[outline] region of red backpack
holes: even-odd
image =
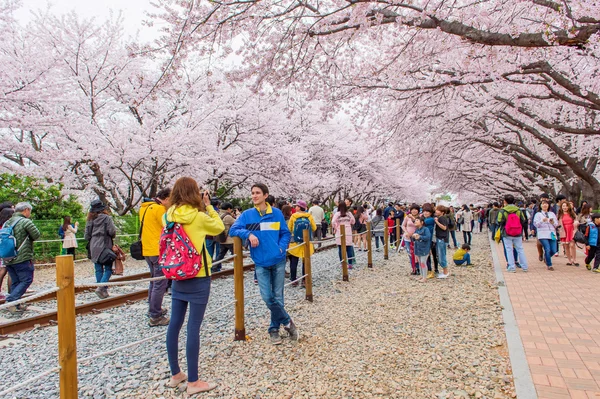
[[[522,235],[523,229],[519,215],[515,212],[516,213],[508,213],[505,226],[505,231],[507,236],[518,237]]]
[[[205,257],[203,263],[203,258],[194,246],[191,240],[180,223],[168,222],[164,228],[160,240],[159,249],[160,253],[159,258],[159,264],[163,272],[167,279],[178,280],[184,280],[196,277],[204,264],[206,268],[206,276],[209,276],[207,263]],[[203,250],[201,255],[205,255]]]

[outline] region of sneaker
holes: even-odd
[[[168,309],[166,308],[161,308],[161,316],[164,316],[168,314]],[[151,318],[150,312],[148,310],[147,315],[148,316],[146,317]]]
[[[596,273],[600,273],[600,269],[598,268],[594,268],[592,271]]]
[[[539,258],[540,263],[542,261],[544,261],[544,259],[543,255],[540,255]]]
[[[449,276],[446,274],[441,273],[437,275],[437,278],[440,279],[445,279]]]
[[[517,262],[516,264],[516,268],[522,268],[522,265],[521,267],[520,263]]]
[[[554,271],[555,269],[554,270],[553,266],[549,266],[548,269],[550,271]]]
[[[512,268],[508,268],[507,271],[511,273],[516,273],[516,269],[514,268],[510,269]]]
[[[559,255],[558,251],[554,256],[554,257],[558,257]]]
[[[270,339],[270,340],[273,345],[278,345],[282,344],[283,341],[279,333],[279,331],[271,331],[270,333],[269,331]]]
[[[220,271],[222,270],[221,267],[211,267],[211,273],[221,272]]]
[[[165,326],[169,324],[170,320],[169,318],[164,316],[161,316],[157,318],[151,318],[148,323],[149,326],[152,327],[161,326]]]
[[[353,265],[352,264],[348,264],[347,268],[350,270],[354,269],[353,268]]]
[[[103,292],[103,287],[99,287],[95,290],[95,294],[101,299],[104,299]]]
[[[427,279],[431,279],[435,277],[434,273],[435,272],[432,271],[428,272],[427,277]]]
[[[288,332],[289,336],[290,339],[296,341],[298,340],[298,332],[297,328],[294,323],[292,319],[290,319],[290,323],[286,326],[284,326],[284,329]]]
[[[528,272],[528,269],[522,269],[523,272]]]
[[[295,281],[291,283],[291,286],[296,287],[300,284],[296,281]]]
[[[587,270],[591,270],[592,269],[591,264],[586,264],[586,268]],[[2,296],[2,295],[1,293],[0,296],[0,300]]]

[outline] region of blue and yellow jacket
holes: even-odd
[[[267,204],[267,208],[263,215],[256,207],[243,212],[231,227],[228,234],[233,237],[239,237],[243,240],[248,239],[251,233],[259,239],[259,245],[254,248],[250,245],[250,256],[257,267],[267,267],[272,266],[282,261],[286,258],[286,252],[291,238],[291,234],[281,211]]]

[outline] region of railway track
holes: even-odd
[[[148,288],[134,291],[129,293],[113,295],[108,298],[75,306],[76,315],[92,313],[105,309],[107,309],[145,299],[148,297]],[[57,315],[57,311],[50,311],[37,315],[18,319],[8,322],[0,324],[0,335],[12,334],[28,330],[40,326],[48,325],[56,323]],[[133,275],[119,277],[111,279],[111,282],[124,281],[132,281],[150,277],[150,273],[146,272]],[[224,278],[233,275],[235,269],[231,268],[220,271],[212,274],[210,278],[215,279]],[[31,302],[37,302],[51,300],[56,298],[56,292],[34,300]],[[323,246],[315,250],[315,252],[321,252],[336,247],[335,243]],[[90,288],[76,288],[75,292],[80,293],[94,290]],[[244,272],[250,271],[254,269],[254,264],[249,264],[244,266]]]

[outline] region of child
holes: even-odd
[[[600,273],[600,251],[598,248],[598,232],[599,234],[598,226],[600,226],[600,213],[595,213],[591,215],[591,220],[588,224],[586,231],[586,237],[588,241],[586,247],[588,254],[585,259],[586,267],[589,271],[591,268],[591,261],[594,260],[594,263],[592,271],[596,273]]]
[[[471,260],[469,252],[471,248],[468,244],[463,244],[461,248],[454,253],[453,258],[455,265],[461,265],[465,263],[466,261],[466,266],[472,266]]]
[[[421,278],[420,282],[426,282],[427,278],[427,258],[430,252],[431,246],[432,235],[429,229],[424,224],[424,218],[420,216],[414,219],[414,223],[416,228],[415,232],[411,238],[414,242],[414,253],[418,260]]]
[[[388,221],[389,235],[389,242],[390,248],[394,249],[397,247],[395,246],[396,240],[396,229],[394,225],[395,219],[394,220],[395,212],[392,210],[389,215],[387,221]]]

